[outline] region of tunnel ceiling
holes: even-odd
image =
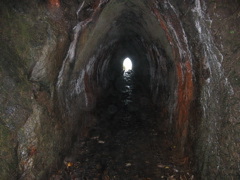
[[[98,16],[96,24],[92,25],[91,30],[90,37],[87,43],[81,53],[88,53],[87,50],[96,50],[99,46],[104,44],[106,46],[112,43],[117,41],[121,41],[121,39],[127,38],[131,39],[140,37],[146,41],[157,41],[164,49],[171,58],[172,55],[170,45],[162,28],[159,24],[157,19],[152,12],[150,8],[145,5],[148,3],[150,7],[149,1],[138,1],[140,2],[132,1],[111,1],[106,4],[99,17]]]

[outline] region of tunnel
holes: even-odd
[[[164,179],[168,180],[219,179],[238,179],[240,175],[239,132],[239,64],[239,43],[236,38],[239,34],[239,1],[209,1],[195,0],[191,1],[163,0],[38,0],[10,1],[4,0],[0,3],[0,25],[2,29],[0,33],[1,43],[0,48],[1,60],[0,65],[1,95],[0,99],[2,106],[0,112],[1,121],[0,126],[0,174],[3,179],[12,179],[29,180],[33,179],[68,180],[154,180]]]

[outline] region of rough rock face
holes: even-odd
[[[188,163],[193,162],[199,179],[236,179],[240,177],[239,170],[240,156],[238,151],[240,134],[239,117],[239,59],[240,55],[239,44],[239,1],[204,1],[150,0],[128,1],[106,0],[67,1],[63,0],[35,1],[26,0],[20,1],[0,1],[0,41],[0,100],[1,104],[0,113],[0,174],[3,179],[44,179],[58,166],[77,136],[84,137],[88,135],[88,130],[96,121],[91,112],[95,110],[96,102],[106,93],[110,92],[111,83],[117,83],[116,78],[122,71],[121,67],[122,57],[130,56],[134,65],[133,69],[137,78],[151,95],[158,115],[158,125],[163,126],[176,137],[181,155],[184,159],[190,159]]]
[[[58,162],[61,157],[60,153],[71,143],[64,134],[65,130],[56,115],[54,109],[54,83],[69,43],[69,31],[71,26],[71,22],[75,21],[74,15],[75,11],[73,3],[63,5],[67,12],[66,14],[63,9],[57,9],[52,5],[46,2],[18,1],[1,1],[1,43],[0,47],[1,55],[1,66],[0,70],[1,82],[1,114],[1,122],[0,126],[1,132],[1,146],[0,150],[1,154],[0,169],[1,178],[6,179],[14,179],[18,178],[29,179],[41,178],[49,171],[52,166]]]
[[[238,81],[239,75],[236,74],[236,68],[239,69],[239,42],[235,40],[239,33],[239,22],[239,1],[231,2],[224,1],[220,2],[207,2],[204,8],[209,14],[206,18],[206,27],[209,28],[209,32],[213,37],[208,39],[215,44],[215,48],[208,45],[206,47],[215,51],[216,57],[208,55],[211,59],[219,58],[217,64],[210,64],[209,72],[210,80],[203,88],[201,103],[202,101],[203,116],[200,129],[200,133],[201,133],[196,151],[198,156],[199,166],[202,173],[201,177],[203,178],[207,176],[211,179],[227,179],[231,178],[235,179],[239,179],[239,169],[240,155],[236,152],[239,147],[239,141],[238,143],[240,129],[239,125],[239,111],[235,108],[240,106],[238,100],[239,95],[238,91],[239,87],[236,82]],[[205,43],[210,41],[205,40]]]

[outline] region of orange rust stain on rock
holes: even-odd
[[[49,0],[49,4],[53,7],[60,7],[60,1],[58,0]]]
[[[176,125],[177,133],[177,137],[180,138],[181,144],[183,147],[188,133],[189,115],[189,111],[192,99],[193,99],[193,94],[194,88],[192,78],[192,68],[191,64],[189,60],[187,60],[184,64],[178,63],[177,67],[178,83],[178,98],[177,115],[178,113]]]
[[[92,6],[94,10],[95,9],[100,5],[100,2],[101,4],[100,0],[96,0],[96,2],[95,0]]]
[[[37,154],[37,148],[34,146],[32,146],[28,148],[28,154],[29,156],[33,156]]]
[[[165,22],[162,16],[157,8],[152,8],[152,12],[154,13],[158,20],[162,29],[163,29],[166,35],[168,41],[170,45],[173,44],[174,44],[173,41],[173,39]],[[177,51],[176,47],[172,46],[172,51],[174,59],[175,57],[176,59],[178,55],[179,57],[178,49]]]
[[[103,7],[102,9],[101,3],[103,3],[99,0],[95,2],[93,6],[94,11],[91,19],[93,20],[91,21],[96,21],[99,17],[99,15],[102,11]]]

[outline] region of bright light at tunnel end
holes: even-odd
[[[132,70],[132,63],[131,59],[127,57],[127,58],[124,59],[123,64],[123,70],[126,72]]]

